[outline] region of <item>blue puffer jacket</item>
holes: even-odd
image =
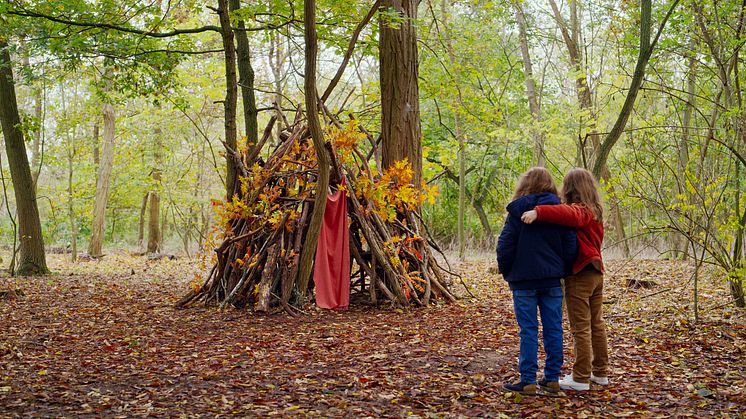
[[[577,252],[577,241],[575,231],[567,227],[537,221],[529,225],[523,223],[520,218],[523,213],[532,209],[537,205],[555,205],[560,203],[559,198],[551,192],[524,196],[510,203],[507,207],[508,215],[503,229],[499,237],[497,247],[497,259],[499,270],[509,283],[511,290],[552,288],[560,286],[560,279],[570,274]]]

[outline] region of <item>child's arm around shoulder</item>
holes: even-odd
[[[540,205],[535,207],[536,215],[536,220],[577,228],[582,227],[592,222],[594,218],[592,212],[583,206],[572,204],[561,204],[557,205]]]

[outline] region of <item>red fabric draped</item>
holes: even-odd
[[[322,308],[341,310],[345,309],[349,306],[350,286],[350,267],[349,228],[347,220],[347,205],[346,194],[343,188],[328,197],[323,221],[320,232],[316,254],[313,278],[315,283],[316,297],[316,305]]]

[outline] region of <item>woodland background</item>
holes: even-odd
[[[0,291],[0,405],[16,415],[205,413],[342,415],[351,413],[406,416],[485,415],[503,411],[538,416],[557,411],[577,415],[742,415],[744,404],[744,229],[746,225],[746,110],[743,85],[746,3],[737,0],[539,1],[255,1],[43,1],[0,0],[0,108],[3,124],[0,256],[7,273],[38,274],[47,272],[46,258],[55,274],[26,281],[3,275]],[[422,178],[429,192],[415,207],[463,279],[449,288],[461,301],[417,311],[356,305],[346,313],[323,313],[294,300],[302,316],[253,317],[249,311],[175,310],[173,304],[208,272],[218,230],[226,223],[223,201],[233,193],[238,169],[231,150],[266,161],[285,139],[284,122],[319,103],[325,138],[334,138],[333,120],[367,130],[358,144],[372,169],[383,171],[389,151],[403,149],[423,157],[412,160],[412,184]],[[533,165],[546,165],[559,181],[572,166],[588,167],[601,181],[605,203],[608,319],[618,382],[590,396],[528,401],[497,390],[497,384],[512,377],[517,339],[506,285],[489,266],[517,176]],[[402,83],[419,101],[413,138],[386,143],[385,105],[402,103],[391,74],[409,77]],[[9,171],[26,156],[31,177],[20,189]],[[407,42],[384,43],[382,33],[408,33]],[[22,234],[30,218],[38,220],[38,232]],[[254,148],[269,122],[276,121],[261,147]],[[7,123],[16,103],[20,123]],[[12,68],[15,84],[13,101],[7,75]],[[37,202],[38,217],[28,211],[27,202]]]
[[[44,19],[51,16],[72,21],[164,29],[207,26],[216,23],[213,7],[196,2],[95,2],[62,1],[48,4],[10,1],[2,4],[4,38],[10,38],[18,99],[36,187],[46,246],[69,253],[76,242],[86,245],[90,239],[97,174],[102,164],[112,166],[102,241],[107,248],[139,248],[192,255],[203,245],[213,218],[210,199],[220,199],[225,177],[222,146],[225,76],[221,37],[211,30],[159,39],[92,26],[77,26]],[[416,22],[419,56],[419,80],[425,179],[439,185],[440,197],[422,212],[432,231],[447,244],[492,247],[517,175],[538,161],[534,137],[542,138],[541,158],[559,179],[571,166],[592,166],[592,144],[611,130],[620,112],[638,59],[641,11],[636,2],[521,2],[512,4],[484,1],[443,2],[422,1]],[[744,142],[742,92],[743,7],[740,2],[689,2],[652,6],[653,36],[671,8],[673,12],[660,34],[621,140],[613,147],[604,179],[608,212],[608,246],[623,256],[635,256],[642,248],[674,258],[693,253],[690,244],[702,245],[703,257],[732,273],[741,269],[744,212],[742,175]],[[263,128],[277,105],[292,110],[303,104],[302,3],[270,0],[242,6],[232,17],[246,26],[259,124]],[[377,133],[380,117],[377,39],[379,24],[365,25],[339,85],[326,103],[330,109],[354,112],[366,128]],[[320,47],[318,77],[321,88],[326,86],[343,54],[351,33],[372,6],[366,3],[322,1],[317,4]],[[13,193],[4,194],[1,201],[0,235],[4,244],[13,242]],[[464,185],[464,239],[458,239],[459,183]],[[464,182],[459,182],[459,150],[463,150]],[[239,135],[246,135],[244,115],[238,111]],[[3,162],[7,188],[11,189],[6,158]],[[112,125],[108,138],[103,134],[108,119]]]

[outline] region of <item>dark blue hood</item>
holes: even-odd
[[[497,251],[498,268],[509,283],[511,290],[552,288],[560,286],[560,279],[569,273],[577,253],[577,242],[574,230],[568,227],[542,222],[525,224],[519,219],[524,212],[534,209],[536,205],[555,205],[560,203],[559,197],[551,193],[541,193],[524,196],[510,203],[507,207],[508,213],[503,230],[498,240]]]
[[[519,217],[519,219],[524,212],[531,210],[538,205],[555,205],[560,203],[560,199],[555,194],[546,192],[545,193],[533,194],[527,195],[517,199],[509,204],[506,208],[509,214]]]

